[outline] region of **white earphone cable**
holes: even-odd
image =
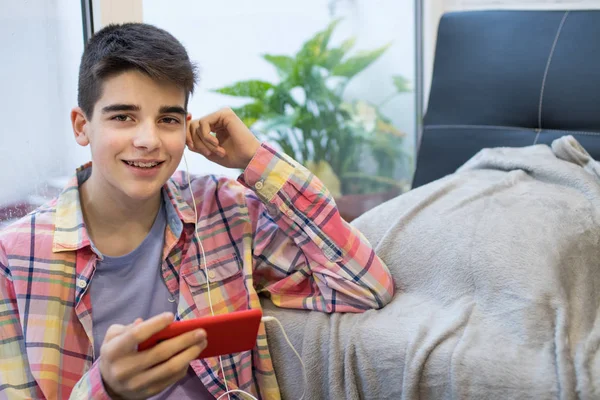
[[[210,281],[207,270],[206,265],[206,258],[204,249],[198,233],[198,217],[197,206],[192,188],[191,187],[191,181],[187,159],[184,152],[183,156],[185,165],[186,167],[186,171],[188,186],[193,204],[194,216],[195,214],[194,223],[194,234],[200,249],[201,253],[200,266],[204,265],[203,269],[205,274],[207,286],[207,291],[209,302],[210,311],[212,316],[215,315],[212,302],[212,298],[210,290]],[[230,393],[229,392],[227,381],[222,361],[222,357],[219,355],[219,362],[225,385],[226,393]],[[231,398],[228,396],[229,400]]]
[[[183,156],[186,169],[186,172],[188,187],[193,204],[193,208],[195,217],[194,222],[194,234],[201,252],[200,266],[205,265],[203,269],[205,274],[207,285],[207,290],[210,308],[212,316],[215,316],[214,312],[210,290],[210,282],[206,265],[206,258],[204,249],[198,233],[198,216],[197,207],[194,194],[191,185],[191,180],[187,160],[184,152]],[[303,371],[304,385],[302,397],[299,400],[303,400],[306,391],[307,381],[306,369],[301,357],[292,344],[286,333],[284,328],[280,321],[274,317],[270,316],[265,316],[260,319],[264,322],[275,321],[279,326],[284,335],[285,339],[290,347],[294,352],[301,364]],[[251,394],[242,390],[229,390],[221,356],[219,356],[219,362],[225,385],[226,392],[216,399],[219,400],[226,395],[231,399],[229,395],[231,393],[242,393],[254,400],[259,400]]]

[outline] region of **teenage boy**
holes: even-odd
[[[259,142],[231,110],[221,110],[193,122],[186,108],[195,83],[195,69],[182,45],[169,33],[147,24],[109,25],[91,38],[83,53],[79,75],[78,106],[70,113],[76,142],[91,148],[92,162],[80,168],[59,197],[0,232],[0,398],[64,399],[69,398],[214,398],[223,394],[226,388],[244,390],[266,400],[280,398],[263,325],[254,350],[221,357],[225,376],[217,358],[195,359],[211,339],[204,331],[191,332],[163,342],[149,350],[137,352],[138,344],[173,321],[211,315],[209,300],[216,315],[260,306],[258,293],[268,296],[277,306],[335,312],[357,312],[386,305],[394,293],[390,273],[361,234],[343,221],[330,194],[318,179],[298,163],[267,144]],[[176,171],[186,147],[218,164],[244,170],[237,181],[213,176],[191,176]],[[210,300],[205,275],[205,268],[210,282]],[[196,221],[200,242],[194,237]]]

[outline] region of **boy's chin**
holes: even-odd
[[[160,181],[153,181],[155,182],[139,183],[134,183],[122,185],[120,189],[128,198],[134,201],[144,202],[150,200],[154,198],[161,193],[162,188],[165,182]]]

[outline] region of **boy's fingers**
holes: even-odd
[[[140,324],[143,320],[142,318],[136,318],[134,321],[126,326],[127,329],[131,328]]]
[[[129,387],[136,391],[144,390],[147,395],[152,395],[176,382],[184,376],[190,362],[197,357],[207,344],[205,331],[201,330],[186,333],[165,341],[148,350],[126,356],[121,362],[121,368],[119,368],[119,379],[123,381],[127,380]]]
[[[105,335],[104,342],[109,342],[109,341],[125,332],[127,328],[128,327],[123,325],[117,324],[113,324],[107,330]]]
[[[197,358],[199,354],[203,351],[206,346],[206,340],[201,343],[193,344],[164,362],[155,366],[155,367],[145,371],[143,375],[135,377],[144,380],[133,386],[142,385],[148,385],[151,387],[155,386],[163,388],[181,379],[185,374],[190,362]]]
[[[164,341],[160,343],[152,348],[138,354],[136,363],[142,365],[146,369],[167,361],[172,357],[190,347],[198,344],[202,344],[206,343],[206,332],[202,330],[196,330],[194,331],[185,333]]]
[[[202,126],[206,124],[200,121],[197,127],[192,133],[190,140],[191,139],[193,147],[195,151],[199,152],[206,157],[210,156],[215,146],[209,145],[202,139],[203,135],[203,129],[206,129]]]
[[[174,317],[172,313],[164,313],[153,317],[145,321],[139,322],[122,334],[116,337],[109,343],[111,354],[115,353],[121,356],[127,353],[130,353],[136,350],[137,345],[168,326],[173,321]]]
[[[203,120],[207,121],[210,127],[217,130],[221,130],[225,129],[231,134],[235,134],[239,132],[245,132],[249,130],[248,128],[239,117],[232,109],[228,108],[224,108],[207,116]]]
[[[199,141],[197,141],[201,143],[196,143],[194,140],[192,143],[188,143],[188,147],[192,150],[201,154],[206,157],[208,157],[212,154],[210,150]]]
[[[209,122],[205,120],[200,120],[198,128],[197,128],[193,137],[194,143],[197,147],[200,143],[212,153],[219,155],[223,155],[224,151],[219,145],[218,139],[211,135],[211,130]]]

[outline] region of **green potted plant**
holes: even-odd
[[[330,38],[340,20],[335,20],[326,29],[311,37],[294,56],[266,54],[262,57],[276,68],[280,80],[274,83],[256,79],[237,82],[213,91],[226,95],[250,98],[250,102],[234,110],[261,138],[277,144],[283,151],[304,165],[323,181],[335,198],[344,201],[344,196],[365,196],[384,193],[390,198],[408,188],[407,180],[394,176],[398,165],[409,163],[410,157],[401,149],[404,136],[379,109],[385,102],[376,106],[364,100],[344,101],[343,94],[349,82],[376,60],[388,49],[388,45],[373,50],[358,52],[351,56],[347,55],[355,44],[355,38],[346,39],[339,47],[330,47]],[[400,76],[393,76],[395,95],[409,90],[407,80]]]

